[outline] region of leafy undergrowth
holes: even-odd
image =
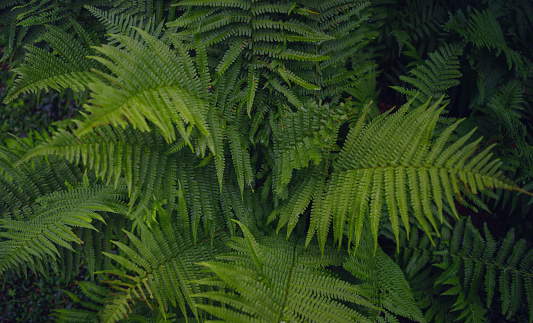
[[[8,88],[13,85],[13,76],[8,70],[8,66],[4,64],[0,66],[0,143],[11,137],[10,133],[16,136],[24,137],[31,131],[36,131],[40,132],[48,128],[53,122],[75,117],[74,116],[78,110],[73,100],[64,97],[60,97],[57,92],[52,91],[47,93],[39,98],[33,94],[26,94],[15,100],[7,104],[2,103],[5,97]],[[3,54],[0,48],[0,56]]]
[[[54,274],[47,278],[40,274],[29,273],[27,277],[20,277],[12,273],[6,273],[0,280],[0,322],[43,322],[54,321],[53,309],[77,307],[62,290],[66,290],[82,297],[82,293],[74,281],[67,282],[58,275]],[[36,95],[27,94],[8,104],[0,103],[0,143],[13,136],[25,137],[31,131],[41,131],[48,128],[54,122],[73,117],[77,110],[76,106],[69,100],[61,97],[55,92],[50,92],[39,99]],[[0,65],[0,102],[4,100],[6,89],[13,85],[13,80],[8,65],[5,63]],[[89,280],[84,269],[77,279],[82,280]],[[3,52],[0,47],[0,57]]]
[[[82,298],[83,294],[77,284],[76,280],[91,280],[86,271],[83,267],[78,276],[75,280],[67,282],[58,275],[54,273],[48,278],[39,273],[35,274],[30,272],[27,277],[17,275],[13,273],[6,273],[0,280],[0,318],[0,322],[23,322],[27,323],[34,322],[51,322],[55,320],[53,310],[61,308],[75,308],[80,307],[62,290],[66,290]]]

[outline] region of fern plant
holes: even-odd
[[[505,189],[513,194],[532,195],[502,174],[502,162],[492,156],[493,145],[485,145],[472,128],[465,132],[464,120],[442,119],[449,88],[458,85],[461,74],[457,68],[465,43],[444,45],[404,80],[418,89],[401,89],[410,99],[398,111],[368,118],[376,73],[372,54],[365,49],[376,35],[376,27],[366,23],[372,12],[367,1],[296,1],[292,3],[259,1],[118,1],[74,4],[70,17],[57,6],[6,6],[19,14],[16,19],[29,29],[41,24],[40,37],[24,40],[26,49],[13,71],[19,75],[7,101],[23,93],[51,90],[76,92],[83,104],[82,116],[65,126],[25,139],[16,138],[0,150],[0,275],[8,271],[60,272],[68,279],[81,266],[87,266],[93,280],[79,283],[88,298],[72,296],[80,308],[57,310],[58,322],[184,322],[221,320],[231,322],[371,322],[480,320],[487,315],[497,285],[504,315],[509,318],[521,311],[522,302],[527,296],[529,320],[533,322],[531,256],[525,241],[515,243],[510,232],[499,253],[494,253],[497,242],[486,231],[484,240],[472,225],[464,226],[460,205],[484,205],[476,193],[492,194],[486,189]],[[499,109],[506,97],[514,98],[512,82],[494,100],[490,107],[502,121],[513,123],[517,114]]]

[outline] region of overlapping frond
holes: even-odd
[[[94,282],[80,284],[88,299],[70,295],[83,309],[57,311],[62,322],[149,322],[222,320],[230,322],[398,322],[401,316],[414,321],[484,321],[491,300],[502,299],[502,312],[509,318],[527,306],[533,322],[532,254],[523,241],[515,242],[511,232],[500,246],[486,233],[484,238],[470,224],[451,230],[449,215],[459,218],[456,200],[465,205],[464,196],[488,210],[476,194],[492,187],[527,193],[502,175],[499,169],[513,170],[519,159],[494,160],[488,141],[474,140],[467,122],[440,119],[447,93],[461,78],[459,64],[468,60],[473,68],[460,70],[475,78],[477,58],[459,59],[470,43],[504,53],[511,68],[523,74],[530,64],[513,50],[518,42],[508,43],[490,11],[471,13],[469,21],[456,14],[448,26],[466,38],[463,44],[441,45],[424,63],[419,52],[438,46],[441,38],[430,39],[442,21],[444,11],[438,3],[417,8],[424,1],[411,1],[406,10],[388,17],[405,19],[411,35],[393,33],[420,65],[403,78],[409,88],[396,88],[411,100],[396,113],[377,115],[377,108],[367,123],[372,97],[384,103],[377,90],[393,68],[386,67],[379,83],[368,45],[376,36],[383,17],[371,18],[371,1],[325,0],[321,1],[155,0],[74,1],[70,0],[5,0],[0,5],[0,16],[5,22],[0,40],[6,47],[4,58],[12,58],[17,51],[26,59],[13,63],[20,77],[8,101],[23,93],[45,90],[77,91],[90,98],[72,130],[50,130],[53,138],[16,139],[0,150],[0,273],[27,268],[45,273],[53,270],[71,278],[84,265]],[[523,82],[498,81],[499,75],[510,74],[506,65],[483,85],[478,78],[479,94],[473,106],[506,131],[523,139],[522,156],[527,156],[527,129],[521,114],[529,107]],[[387,255],[390,240],[397,242],[396,263]],[[428,40],[426,45],[409,44],[410,40]],[[232,235],[230,254],[224,242]],[[483,62],[483,70],[490,70],[492,63]],[[449,127],[435,128],[438,120]],[[525,181],[527,173],[513,178]]]
[[[94,132],[78,137],[65,130],[58,130],[51,139],[26,152],[25,156],[17,161],[20,167],[27,167],[25,162],[37,156],[61,156],[74,165],[82,165],[91,170],[108,185],[114,183],[114,188],[124,180],[129,198],[127,216],[134,221],[134,227],[139,223],[151,223],[157,220],[153,214],[163,205],[167,212],[171,212],[176,206],[176,197],[179,182],[190,206],[192,227],[195,237],[202,218],[206,232],[212,230],[218,209],[219,187],[215,176],[216,172],[212,164],[201,167],[193,167],[202,160],[186,149],[182,150],[176,145],[167,144],[162,135],[155,131],[144,133],[129,126],[123,129],[106,126],[100,126]]]
[[[186,209],[175,218],[162,214],[160,226],[150,228],[142,226],[140,237],[126,231],[130,243],[126,244],[116,241],[112,242],[121,250],[122,255],[104,253],[120,266],[115,270],[106,270],[102,271],[108,278],[100,281],[119,291],[106,299],[107,305],[101,309],[102,322],[115,322],[120,320],[131,313],[130,303],[135,304],[136,300],[146,303],[149,307],[153,308],[152,302],[166,311],[172,306],[179,308],[185,317],[190,310],[198,319],[198,301],[194,298],[193,294],[200,292],[198,285],[191,281],[209,276],[195,262],[212,260],[218,254],[227,250],[224,243],[226,235],[225,230],[220,230],[208,237],[202,236],[198,243],[193,242]]]
[[[2,33],[7,44],[6,48],[3,51],[2,61],[9,59],[16,66],[24,59],[27,52],[23,47],[32,46],[36,46],[42,49],[46,49],[48,44],[42,41],[45,34],[49,32],[46,26],[51,25],[58,27],[62,31],[69,30],[74,24],[74,29],[78,32],[91,33],[97,28],[98,22],[88,19],[89,13],[82,8],[89,3],[102,8],[110,6],[110,2],[104,1],[81,0],[77,1],[65,0],[20,0],[14,1],[8,0],[2,2],[0,9],[0,16],[3,22]],[[71,44],[63,44],[66,46]],[[44,70],[41,72],[48,72]]]
[[[300,217],[306,212],[310,204],[313,199],[319,199],[322,195],[325,187],[326,171],[327,163],[323,163],[321,167],[311,166],[308,171],[305,170],[297,173],[292,185],[288,188],[288,194],[289,198],[272,212],[268,217],[268,224],[278,218],[277,228],[278,233],[282,227],[287,226],[287,238],[296,226]]]
[[[139,29],[143,30],[155,37],[159,37],[162,31],[163,24],[156,21],[155,17],[151,16],[147,18],[143,15],[138,16],[133,14],[123,13],[117,13],[113,11],[99,9],[99,8],[91,6],[85,6],[86,9],[104,25],[108,34],[120,34],[132,37],[138,40],[142,39],[141,35],[136,31]],[[122,47],[121,43],[115,38],[111,37],[108,38],[108,45],[115,45]]]
[[[436,285],[435,281],[443,271],[436,266],[431,265],[441,262],[440,254],[449,247],[449,240],[451,236],[451,230],[449,226],[445,225],[442,229],[440,238],[435,236],[431,241],[429,236],[418,229],[413,227],[408,237],[403,227],[400,230],[400,247],[399,252],[394,254],[395,261],[402,270],[410,286],[417,305],[423,311],[426,322],[444,322],[453,321],[458,317],[457,312],[452,311],[456,298],[440,294],[447,290],[447,286],[440,285]],[[390,239],[395,239],[389,222],[384,227],[382,233]]]
[[[57,322],[69,323],[73,322],[86,323],[90,322],[93,323],[102,322],[102,315],[101,311],[103,307],[113,299],[113,293],[110,289],[98,284],[82,281],[77,284],[85,297],[79,297],[78,295],[65,291],[69,295],[73,302],[84,308],[82,309],[74,308],[64,309],[66,308],[54,310],[57,317]],[[134,323],[159,321],[167,319],[168,320],[175,318],[174,313],[167,313],[161,308],[154,309],[149,307],[145,302],[138,302],[134,304],[130,304],[128,309],[132,312],[127,311],[120,321]],[[194,317],[190,318],[194,322]]]
[[[504,34],[500,25],[491,10],[480,11],[473,9],[468,18],[460,11],[450,17],[450,21],[445,26],[446,29],[456,31],[468,41],[473,43],[479,48],[486,48],[496,50],[496,56],[503,52],[506,58],[509,69],[513,68],[520,73],[523,78],[530,74],[531,62],[517,51],[509,47],[506,42]]]
[[[73,34],[67,33],[52,25],[49,25],[46,32],[43,37],[50,45],[54,51],[51,52],[46,49],[42,49],[33,45],[27,45],[28,52],[22,64],[13,71],[18,74],[15,86],[11,87],[4,102],[8,103],[24,93],[39,93],[43,88],[46,92],[51,89],[58,90],[71,89],[76,92],[85,91],[89,82],[96,81],[96,76],[90,72],[90,68],[96,68],[98,65],[96,61],[87,58],[88,55],[94,54],[92,50],[82,45],[75,38]]]
[[[164,141],[163,137],[156,132],[148,133],[143,133],[130,127],[124,129],[107,126],[101,126],[97,131],[78,138],[66,130],[58,130],[54,135],[51,140],[44,142],[28,151],[18,164],[23,165],[34,156],[61,156],[71,163],[84,166],[94,171],[97,177],[105,181],[109,185],[112,181],[116,188],[122,177],[125,180],[130,198],[130,216],[134,219],[148,220],[153,196],[160,196],[172,203],[177,184],[176,162],[167,151],[170,147]]]
[[[25,210],[27,219],[23,219],[20,212],[16,210],[12,212],[4,213],[0,225],[0,234],[2,238],[0,242],[0,273],[10,270],[22,270],[27,266],[33,270],[39,269],[42,273],[43,269],[48,267],[48,262],[54,264],[61,252],[57,249],[64,248],[73,252],[72,243],[83,244],[82,240],[74,234],[72,228],[76,227],[97,230],[91,223],[95,220],[105,221],[96,211],[104,211],[118,213],[126,213],[126,207],[120,199],[121,194],[115,190],[101,186],[78,188],[66,191],[55,192],[38,198],[31,210]]]
[[[362,287],[367,287],[374,295],[370,298],[376,306],[384,308],[392,313],[396,315],[405,317],[417,322],[426,322],[420,309],[416,303],[410,287],[400,267],[379,247],[374,255],[373,250],[373,242],[369,230],[366,231],[362,238],[360,249],[343,264],[343,267],[356,277],[364,282]]]
[[[275,182],[274,186],[277,193],[281,193],[292,178],[293,170],[308,167],[311,163],[317,165],[323,160],[323,152],[331,149],[333,145],[339,128],[342,122],[347,119],[349,113],[352,113],[350,104],[342,105],[338,109],[334,109],[327,105],[319,106],[313,101],[309,101],[296,112],[289,111],[277,121],[271,118],[270,123],[273,134],[273,138],[274,168],[273,169]]]
[[[205,117],[207,112],[206,102],[202,95],[208,90],[200,88],[196,68],[188,54],[180,46],[176,39],[176,49],[172,50],[160,40],[139,29],[144,41],[138,41],[125,35],[113,35],[126,47],[122,50],[107,44],[94,49],[108,58],[92,57],[110,70],[111,74],[99,71],[95,72],[103,78],[90,84],[89,87],[92,92],[92,97],[85,109],[90,114],[80,123],[76,135],[88,134],[96,126],[110,123],[115,126],[120,125],[124,127],[128,122],[135,128],[149,132],[148,120],[154,124],[169,142],[176,140],[175,124],[180,135],[188,142],[192,127],[196,127],[207,135]]]
[[[19,161],[26,153],[44,140],[49,138],[45,132],[43,137],[38,133],[30,133],[30,137],[23,139],[14,139],[9,143],[11,147],[0,147],[0,206],[4,212],[9,212],[20,211],[22,215],[28,207],[30,210],[32,206],[39,197],[55,191],[65,190],[69,187],[65,183],[78,183],[82,181],[83,176],[83,172],[80,168],[70,165],[60,158],[33,158],[30,163],[18,166],[16,165]]]
[[[91,172],[84,174],[83,169],[54,156],[37,156],[30,158],[29,162],[15,166],[29,150],[42,143],[43,139],[49,138],[45,134],[44,138],[37,133],[31,133],[28,138],[9,141],[9,148],[3,147],[0,152],[0,208],[7,224],[2,229],[2,233],[6,235],[3,241],[7,258],[3,260],[20,265],[19,261],[26,258],[31,269],[47,273],[49,268],[60,273],[65,279],[70,279],[80,264],[82,257],[86,257],[87,267],[91,273],[106,266],[99,252],[105,250],[110,251],[106,239],[117,237],[114,226],[129,227],[124,222],[125,217],[104,211],[111,211],[126,214],[127,208],[120,200],[127,197],[126,188],[122,180],[115,190],[98,185],[88,186],[89,182],[94,183],[98,180]],[[23,269],[27,266],[22,264],[19,269]],[[41,246],[40,240],[47,242]],[[15,250],[19,246],[27,247]],[[21,259],[18,254],[25,255]]]
[[[406,95],[408,99],[415,98],[415,103],[422,104],[431,98],[439,98],[446,94],[447,90],[452,87],[459,85],[459,79],[462,75],[459,69],[459,57],[461,54],[464,46],[461,44],[453,44],[451,45],[445,44],[433,53],[429,53],[429,58],[425,60],[424,65],[420,65],[413,69],[409,72],[410,76],[400,76],[401,80],[410,84],[415,89],[408,89],[403,87],[393,86],[393,88]]]
[[[529,321],[533,321],[533,249],[529,249],[524,239],[516,240],[514,230],[509,231],[501,243],[495,241],[485,224],[483,236],[471,223],[461,221],[455,226],[450,243],[449,256],[439,265],[444,271],[437,280],[435,284],[445,284],[460,276],[460,287],[465,294],[461,296],[467,300],[475,297],[481,288],[486,294],[486,304],[489,308],[497,293],[501,301],[501,312],[510,320],[526,300],[529,313]]]
[[[246,85],[248,112],[253,110],[255,93],[260,82],[271,91],[276,91],[285,97],[288,103],[297,108],[301,108],[304,95],[314,95],[316,100],[324,99],[329,100],[333,95],[342,93],[346,89],[354,86],[372,72],[375,66],[362,54],[362,48],[377,34],[361,25],[369,18],[367,1],[321,1],[312,5],[305,3],[284,4],[265,1],[255,1],[251,3],[236,1],[182,1],[177,4],[188,11],[167,26],[178,28],[177,36],[184,39],[191,35],[200,35],[206,44],[220,59],[216,71],[219,75],[241,57],[245,63],[243,67],[249,75]],[[338,66],[346,64],[346,60],[356,55],[359,63],[353,71],[347,72]]]
[[[236,251],[217,257],[217,261],[199,263],[214,273],[218,277],[194,281],[200,285],[228,288],[194,294],[196,299],[206,299],[224,304],[225,307],[203,304],[198,307],[227,322],[272,322],[305,320],[311,322],[371,322],[372,320],[344,304],[349,303],[357,304],[368,309],[378,309],[367,300],[364,289],[330,276],[324,267],[330,265],[339,265],[343,260],[342,256],[330,253],[325,257],[320,257],[317,247],[302,249],[295,243],[290,243],[278,238],[264,238],[257,240],[247,228],[239,223],[245,238],[234,237],[228,245]]]

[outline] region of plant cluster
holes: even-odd
[[[57,273],[67,281],[75,278],[82,267],[87,269],[91,279],[78,282],[84,296],[68,293],[77,306],[55,310],[59,322],[186,322],[190,321],[263,322],[434,322],[533,319],[533,247],[524,237],[525,227],[495,233],[474,212],[505,214],[524,220],[530,205],[533,173],[531,126],[532,45],[520,41],[531,34],[532,8],[525,4],[517,23],[508,21],[515,8],[503,1],[482,1],[474,7],[455,7],[446,1],[371,1],[117,0],[113,1],[11,0],[1,2],[3,61],[9,62],[16,77],[3,102],[9,103],[26,94],[55,91],[83,106],[80,116],[24,138],[11,139],[0,148],[0,278],[19,272]],[[382,111],[383,97],[401,102],[395,110]]]

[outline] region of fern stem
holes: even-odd
[[[318,69],[319,69],[318,65],[318,61],[315,61],[315,84],[318,88]],[[315,42],[315,56],[318,56],[318,42]],[[315,101],[317,105],[318,103],[318,94],[316,90],[315,91]],[[318,28],[318,14],[315,18],[315,27]],[[318,0],[316,0],[316,8],[315,8],[318,12]]]
[[[283,316],[284,310],[288,297],[289,290],[291,278],[295,264],[296,258],[296,246],[293,247],[293,252],[292,261],[290,269],[288,276],[285,292],[285,295],[277,321],[280,322]]]

